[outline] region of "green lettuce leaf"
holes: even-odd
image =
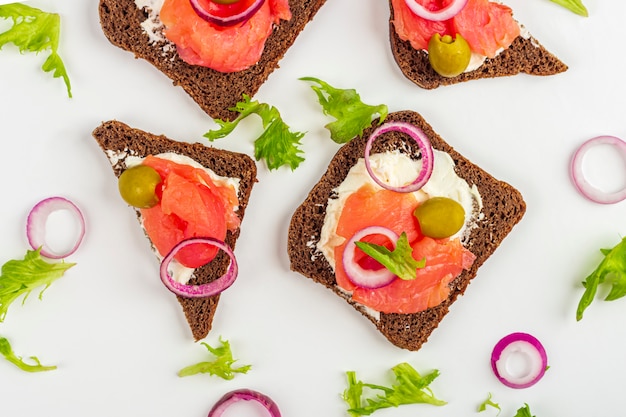
[[[412,253],[412,248],[409,243],[407,235],[404,231],[400,236],[393,251],[391,251],[385,246],[367,242],[359,241],[355,242],[356,246],[361,249],[364,253],[368,255],[377,261],[390,271],[402,279],[407,280],[413,280],[417,277],[416,270],[425,266],[425,258],[419,261],[413,258]]]
[[[277,169],[282,166],[288,166],[294,171],[304,159],[301,155],[302,151],[299,147],[300,140],[305,134],[300,132],[292,132],[289,127],[282,119],[278,110],[274,107],[267,104],[251,100],[249,96],[244,94],[243,100],[230,110],[239,112],[239,116],[234,121],[215,120],[220,125],[218,129],[207,132],[204,136],[210,141],[225,137],[233,131],[240,121],[252,114],[257,114],[262,120],[264,131],[254,142],[256,160],[264,160],[270,170]]]
[[[585,6],[583,5],[582,0],[549,0],[566,8],[571,11],[579,15],[586,17],[588,16],[588,12]]]
[[[32,364],[25,363],[23,359],[15,354],[8,340],[4,337],[0,337],[0,354],[4,356],[6,360],[13,364],[19,368],[24,371],[31,372],[37,372],[48,371],[56,369],[56,366],[43,366],[37,358],[33,356],[29,358],[36,363]]]
[[[75,263],[60,262],[54,263],[49,263],[42,258],[39,249],[34,251],[28,250],[23,260],[11,260],[7,262],[2,266],[0,274],[0,322],[4,321],[6,315],[9,307],[17,298],[24,295],[24,301],[35,288],[43,286],[44,287],[39,294],[40,300],[43,293],[54,281],[63,276],[65,271],[75,265]]]
[[[582,283],[585,289],[577,308],[576,315],[577,322],[581,320],[584,312],[594,299],[600,285],[604,283],[610,284],[611,288],[605,300],[610,301],[622,298],[626,293],[626,238],[623,238],[621,242],[611,249],[601,249],[604,258],[595,270]]]
[[[60,16],[55,13],[48,13],[36,8],[19,3],[0,5],[0,18],[11,19],[14,23],[8,30],[0,34],[0,50],[5,44],[12,43],[19,48],[20,53],[29,52],[39,53],[45,51],[51,52],[41,67],[46,72],[52,72],[53,76],[64,80],[69,98],[72,97],[69,77],[58,51],[60,32]]]
[[[536,417],[532,415],[528,404],[525,403],[524,406],[518,409],[514,417]]]
[[[337,143],[346,143],[358,136],[362,136],[364,129],[371,126],[373,117],[377,113],[380,117],[379,124],[384,121],[388,113],[388,108],[384,104],[376,106],[364,104],[361,100],[355,89],[338,89],[317,78],[311,77],[302,77],[300,80],[313,82],[319,84],[311,86],[317,95],[320,104],[322,105],[324,114],[334,117],[336,120],[325,125],[326,128],[330,131],[331,139]]]
[[[178,376],[183,377],[203,373],[207,373],[211,375],[215,375],[227,380],[233,379],[236,373],[246,373],[251,369],[251,365],[245,365],[237,368],[233,368],[233,364],[237,361],[233,357],[229,342],[220,338],[221,347],[212,347],[206,343],[202,343],[215,358],[213,361],[205,361],[185,367],[178,372]]]
[[[492,407],[498,410],[497,414],[495,415],[499,415],[501,411],[501,408],[499,404],[492,401],[492,395],[493,394],[489,393],[487,399],[480,404],[477,410],[479,412],[481,412],[486,411],[487,407],[488,406]]]
[[[347,371],[348,387],[344,392],[342,397],[348,405],[348,412],[354,417],[370,415],[377,410],[402,405],[422,403],[440,406],[445,405],[446,402],[436,398],[428,385],[439,375],[438,369],[422,377],[409,363],[400,363],[392,368],[397,382],[390,387],[367,383],[357,380],[355,371]],[[364,389],[377,391],[381,393],[374,396],[364,397]]]

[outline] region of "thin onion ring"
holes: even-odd
[[[468,0],[453,0],[448,6],[436,11],[432,11],[427,9],[415,0],[405,0],[406,5],[408,6],[413,13],[422,18],[432,21],[442,21],[450,19],[457,15],[465,6]]]
[[[265,0],[255,0],[248,8],[237,14],[225,17],[221,16],[217,16],[211,13],[201,5],[199,0],[190,0],[190,3],[193,9],[200,18],[211,23],[221,26],[232,26],[250,19],[261,7],[264,4]]]
[[[396,277],[392,272],[385,268],[377,270],[370,270],[362,268],[355,260],[354,256],[356,248],[356,242],[366,236],[376,234],[384,235],[388,238],[395,244],[399,237],[393,230],[380,226],[371,226],[360,230],[351,237],[346,244],[343,252],[342,263],[345,272],[349,280],[354,284],[360,287],[373,289],[382,287],[387,285],[394,281]]]
[[[252,400],[257,402],[263,406],[268,412],[271,417],[281,417],[281,414],[277,405],[270,397],[257,391],[249,389],[239,389],[226,393],[223,397],[218,400],[209,412],[208,417],[220,417],[229,406],[236,402],[243,400],[249,401]]]
[[[238,265],[233,251],[225,242],[212,238],[207,238],[197,237],[184,240],[177,244],[163,259],[160,266],[160,276],[162,281],[167,288],[174,293],[183,297],[190,298],[194,298],[209,297],[220,293],[225,290],[233,284],[238,274]],[[222,250],[229,256],[231,261],[225,274],[219,278],[211,282],[199,285],[195,285],[181,284],[173,279],[168,270],[170,262],[172,261],[179,250],[191,244],[210,244]]]
[[[617,203],[626,199],[626,187],[618,191],[610,193],[605,192],[595,187],[586,180],[583,169],[583,163],[584,157],[589,150],[594,146],[607,144],[617,147],[619,151],[626,155],[626,142],[616,137],[604,135],[592,138],[584,142],[575,152],[571,162],[570,171],[571,177],[576,187],[581,194],[591,201],[602,204],[612,204]]]
[[[413,192],[422,188],[428,181],[432,174],[434,163],[434,153],[429,139],[425,133],[419,128],[411,123],[397,121],[387,122],[378,127],[370,136],[366,144],[364,160],[367,171],[374,181],[383,188],[393,191],[400,192]],[[392,131],[397,131],[408,135],[415,140],[420,148],[422,165],[421,169],[414,181],[403,186],[392,186],[386,183],[377,177],[371,168],[370,157],[373,141],[383,134]]]
[[[85,219],[80,209],[72,202],[65,198],[56,196],[47,198],[39,202],[32,208],[27,217],[26,230],[27,238],[30,245],[33,249],[41,248],[40,253],[44,257],[52,259],[60,259],[69,256],[75,252],[80,245],[85,234]],[[49,248],[46,242],[46,223],[50,215],[55,212],[62,210],[68,210],[78,222],[79,229],[78,234],[73,246],[69,250],[58,253]]]
[[[547,355],[543,346],[539,340],[530,334],[520,332],[516,332],[503,337],[494,347],[491,358],[491,365],[494,373],[500,382],[509,387],[518,389],[530,387],[538,382],[544,375],[547,368]],[[517,352],[527,356],[529,360],[530,368],[527,373],[520,375],[514,375],[510,373],[507,367],[509,361]]]

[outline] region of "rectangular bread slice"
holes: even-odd
[[[487,58],[479,68],[463,73],[455,77],[444,77],[435,72],[429,62],[427,51],[413,49],[410,43],[399,38],[394,27],[394,13],[391,0],[389,0],[390,13],[389,24],[389,35],[391,48],[394,58],[402,73],[415,84],[425,89],[433,89],[438,87],[456,84],[472,80],[509,76],[525,73],[530,75],[543,76],[554,75],[565,71],[569,68],[558,58],[550,52],[529,34],[518,36],[508,48],[497,55],[492,59]]]
[[[350,297],[337,286],[333,269],[324,256],[317,248],[328,202],[334,195],[333,190],[341,184],[351,168],[364,154],[365,144],[374,127],[367,129],[361,138],[356,138],[339,149],[323,175],[310,192],[303,203],[296,209],[291,220],[288,235],[288,251],[292,270],[301,274],[327,287],[344,299],[371,321],[390,342],[399,347],[410,350],[418,350],[425,342],[447,313],[451,304],[464,293],[469,283],[476,275],[479,267],[488,259],[525,213],[526,205],[520,192],[510,185],[495,178],[465,158],[444,141],[418,113],[411,111],[390,113],[385,121],[402,121],[409,122],[421,128],[429,138],[434,149],[444,151],[450,155],[455,164],[455,172],[471,186],[475,184],[482,198],[483,207],[476,227],[472,228],[469,236],[464,241],[464,246],[477,257],[470,269],[464,271],[450,283],[451,290],[448,298],[435,307],[413,314],[380,313],[379,319],[368,312],[363,306],[352,301]],[[416,143],[400,133],[390,132],[373,143],[372,153],[395,149],[408,149],[411,153],[420,151]]]
[[[262,57],[258,63],[243,71],[224,73],[200,66],[190,65],[180,59],[173,44],[160,40],[153,42],[142,27],[142,23],[148,18],[148,12],[137,7],[134,0],[100,0],[99,7],[100,24],[105,35],[112,44],[133,53],[136,57],[148,61],[172,80],[174,85],[182,87],[186,92],[207,114],[216,119],[232,120],[239,114],[228,109],[233,107],[243,99],[243,94],[253,97],[272,72],[279,67],[278,63],[303,29],[316,13],[326,0],[289,0],[292,17],[289,21],[280,21],[266,42]]]
[[[219,175],[225,177],[236,178],[240,180],[238,197],[239,203],[237,214],[242,221],[253,186],[257,180],[256,176],[257,172],[255,162],[247,155],[206,146],[200,143],[189,143],[176,141],[161,135],[155,135],[129,126],[121,122],[113,120],[103,123],[92,132],[93,136],[110,161],[114,175],[118,178],[127,167],[125,159],[129,156],[143,157],[171,152],[189,157]],[[176,295],[195,340],[204,339],[210,330],[220,296],[219,294],[208,298],[186,298]],[[227,269],[230,259],[221,251],[212,262],[195,270],[189,284],[203,284],[219,278]],[[233,250],[241,229],[232,232],[228,231],[225,241]],[[136,209],[138,221],[141,213]],[[124,203],[120,196],[120,202]]]

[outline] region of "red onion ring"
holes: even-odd
[[[263,406],[268,412],[271,417],[281,417],[281,414],[277,405],[271,398],[259,392],[248,389],[238,389],[225,394],[220,400],[219,399],[209,412],[208,417],[220,417],[229,406],[236,402],[243,400],[248,401],[252,400],[257,402]]]
[[[40,254],[46,258],[55,259],[59,259],[64,258],[72,254],[77,250],[81,243],[85,233],[85,222],[83,214],[77,206],[69,200],[62,197],[50,197],[41,201],[34,206],[29,213],[27,218],[26,231],[28,242],[33,249],[41,248]],[[61,210],[67,210],[78,222],[79,230],[74,244],[69,250],[58,253],[48,247],[46,240],[46,223],[50,215],[55,212]]]
[[[235,14],[227,16],[221,16],[214,14],[202,5],[200,0],[190,0],[190,4],[197,15],[206,21],[221,26],[232,26],[250,19],[262,6],[265,0],[256,0],[247,8]]]
[[[607,144],[617,147],[619,151],[626,155],[626,142],[614,136],[599,136],[588,140],[581,145],[574,154],[571,163],[570,173],[575,186],[582,195],[594,202],[602,204],[611,204],[619,202],[626,199],[626,187],[616,192],[610,193],[605,192],[595,187],[587,181],[583,171],[583,163],[584,157],[589,150],[594,146]]]
[[[395,244],[399,237],[393,230],[380,226],[371,226],[360,230],[349,239],[345,246],[342,259],[344,270],[349,280],[354,284],[360,287],[374,289],[387,285],[395,280],[396,276],[386,268],[375,270],[364,269],[355,261],[354,256],[357,247],[355,243],[364,237],[369,235],[378,234],[386,236]]]
[[[160,270],[160,276],[162,281],[167,288],[174,293],[183,297],[192,298],[209,297],[220,293],[225,290],[233,284],[238,274],[238,267],[235,256],[231,248],[225,242],[212,238],[190,238],[182,241],[173,248],[164,258],[161,263]],[[192,285],[182,284],[174,280],[168,271],[169,265],[179,250],[191,244],[210,244],[227,253],[231,260],[228,269],[224,275],[213,281],[205,284],[197,285]]]
[[[434,156],[432,147],[429,139],[423,131],[415,125],[405,122],[387,122],[377,128],[370,136],[366,144],[365,151],[365,165],[369,174],[376,183],[382,187],[392,191],[401,192],[413,192],[422,188],[427,182],[432,174],[434,163]],[[421,170],[413,182],[399,187],[389,185],[378,178],[371,168],[370,157],[371,150],[374,140],[383,134],[392,131],[397,131],[406,134],[416,141],[421,150],[421,157],[422,165]]]
[[[405,0],[406,4],[414,14],[425,19],[433,21],[442,21],[450,19],[458,14],[465,6],[468,0],[454,0],[447,6],[439,10],[433,11],[427,9],[415,0]]]
[[[500,382],[509,387],[518,389],[530,387],[539,381],[543,376],[547,367],[547,356],[543,345],[532,335],[526,333],[516,332],[508,335],[501,339],[494,347],[491,358],[491,364],[493,371]],[[520,375],[516,375],[510,372],[508,368],[509,362],[515,354],[521,354],[525,356],[529,365],[529,369],[524,373]]]

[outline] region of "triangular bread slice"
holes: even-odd
[[[451,290],[448,298],[438,306],[413,314],[381,314],[377,318],[364,307],[352,301],[350,297],[337,286],[333,269],[324,256],[317,248],[329,199],[337,197],[333,190],[341,184],[354,164],[363,157],[365,144],[374,127],[365,130],[362,137],[358,137],[340,148],[330,163],[327,170],[293,214],[288,233],[288,252],[290,259],[291,269],[325,286],[344,299],[372,322],[385,337],[396,346],[410,350],[418,350],[425,342],[447,313],[451,305],[466,289],[470,281],[476,276],[478,268],[488,259],[525,213],[526,205],[520,192],[512,186],[495,178],[465,158],[444,141],[418,113],[411,111],[390,113],[386,120],[409,122],[421,128],[429,138],[434,149],[447,152],[453,159],[457,175],[466,180],[470,186],[476,185],[481,196],[483,207],[477,224],[462,244],[477,257],[470,269],[464,271],[450,283]],[[393,149],[410,149],[409,152],[419,152],[419,147],[404,134],[391,132],[374,142],[372,153]]]
[[[326,0],[289,0],[292,17],[289,21],[282,21],[274,29],[267,41],[260,61],[247,70],[230,73],[223,73],[201,66],[189,65],[180,59],[173,44],[160,39],[152,40],[141,25],[147,19],[148,11],[137,7],[135,0],[100,0],[99,7],[100,24],[105,35],[111,43],[123,49],[134,53],[135,57],[148,61],[172,80],[174,85],[182,87],[193,100],[211,117],[226,120],[233,120],[238,114],[230,109],[243,99],[243,94],[253,97],[272,72],[278,68],[278,63],[302,31]]]
[[[255,162],[247,155],[206,146],[200,143],[189,143],[176,141],[161,135],[155,135],[129,126],[121,122],[113,120],[103,123],[92,132],[93,136],[110,161],[114,173],[118,178],[126,168],[126,157],[131,156],[143,157],[170,152],[187,156],[221,176],[240,179],[238,196],[239,202],[237,214],[242,221],[256,178],[257,171]],[[220,295],[205,298],[187,298],[176,296],[182,308],[195,340],[204,339],[210,330]],[[220,251],[217,257],[210,263],[195,270],[189,284],[202,284],[217,279],[226,271],[230,258]],[[225,241],[233,250],[241,230],[237,228],[235,232],[228,231]],[[139,210],[137,210],[137,219],[141,221]]]
[[[522,73],[539,76],[546,76],[561,73],[568,69],[567,65],[550,52],[528,33],[518,36],[508,48],[497,55],[492,59],[487,58],[479,68],[463,73],[455,77],[444,77],[435,72],[430,65],[427,52],[413,48],[409,41],[404,41],[399,38],[394,27],[394,11],[390,0],[389,5],[390,9],[389,30],[390,43],[393,56],[402,73],[412,82],[425,89],[433,89],[441,86],[457,84],[462,82],[486,78],[492,78],[516,75]]]

